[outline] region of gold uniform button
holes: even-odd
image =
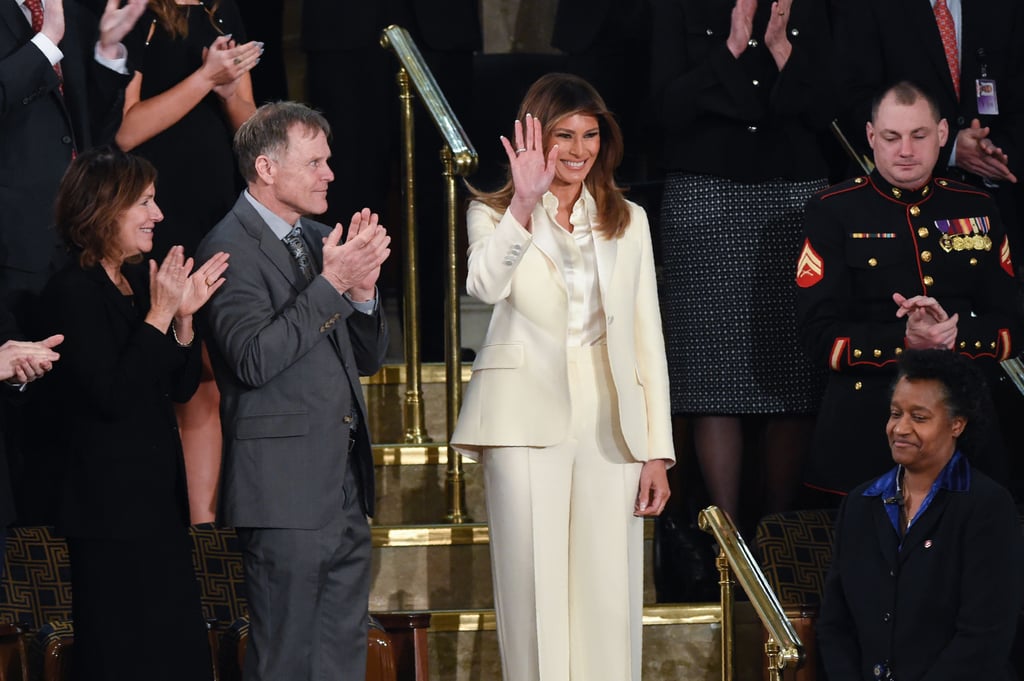
[[[924,285],[929,287],[933,285],[934,281],[933,277],[929,276],[925,276],[922,281]]]
[[[969,264],[972,266],[977,266],[978,264],[978,259],[973,257],[969,259]]]
[[[923,251],[921,254],[921,260],[926,263],[931,262],[932,258],[932,253],[929,251]]]
[[[901,190],[897,187],[893,187],[891,190],[893,196],[897,198],[901,198],[902,194]]]
[[[976,341],[974,345],[976,349],[981,349],[983,344],[982,343],[981,341]]]
[[[930,188],[926,186],[926,187],[923,188],[922,193],[922,197],[927,196],[930,190]]]
[[[996,349],[997,345],[998,344],[994,341],[993,340],[990,344],[990,348],[994,350]]]
[[[863,177],[857,177],[854,181],[855,184],[863,184],[864,180],[865,181]]]
[[[352,423],[353,419],[352,415],[345,415],[342,420],[343,420],[343,423],[347,424]]]
[[[854,358],[860,358],[862,355],[862,351],[859,349],[854,349],[853,354]]]
[[[854,389],[858,391],[861,390],[863,386],[862,382],[858,381],[854,384]]]
[[[873,268],[873,267],[877,267],[878,263],[877,259],[872,257],[868,261],[868,265]]]
[[[948,182],[945,180],[944,180],[941,179],[936,182],[941,186],[944,187],[948,186]]]
[[[959,344],[959,348],[961,349],[965,349],[967,345],[966,342],[967,341],[961,341]]]
[[[912,206],[909,210],[911,216],[915,217],[919,216],[921,211],[919,207],[915,205],[916,206]]]
[[[903,348],[901,347],[896,347],[894,351],[897,356],[901,355],[903,351]]]
[[[879,349],[874,349],[873,352],[873,356],[876,358],[880,358],[882,355],[882,351]]]
[[[929,231],[927,227],[920,227],[917,231],[917,233],[920,238],[924,238],[928,237],[929,233]]]

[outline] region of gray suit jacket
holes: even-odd
[[[231,212],[215,226],[197,250],[197,263],[222,250],[232,254],[225,283],[203,310],[216,379],[221,392],[221,413],[225,444],[220,501],[220,520],[235,527],[321,528],[341,507],[346,466],[351,464],[362,487],[364,510],[372,516],[374,503],[373,467],[359,377],[379,370],[388,341],[383,314],[361,314],[321,276],[307,285],[296,262],[244,196],[240,196]],[[302,218],[303,232],[319,273],[322,265],[322,238],[331,230],[325,225]],[[361,423],[353,452],[348,456],[349,426],[343,422],[355,394]]]

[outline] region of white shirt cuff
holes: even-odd
[[[44,55],[52,65],[59,63],[63,58],[63,53],[48,37],[41,33],[36,33],[31,40]]]
[[[119,56],[113,59],[109,59],[101,55],[100,50],[100,43],[97,42],[94,49],[94,58],[97,63],[107,68],[123,75],[128,75],[127,62],[127,51],[125,47],[122,43],[118,43]]]

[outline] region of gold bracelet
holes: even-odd
[[[173,321],[170,326],[172,335],[176,343],[179,347],[186,348],[191,347],[193,342],[195,338],[195,332],[193,327],[193,332],[192,336],[187,343],[184,343],[178,338]]]

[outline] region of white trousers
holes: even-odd
[[[544,448],[506,447],[485,449],[482,453],[499,642],[504,681],[641,681],[643,520],[632,515],[642,465],[630,457],[621,433],[606,346],[569,349],[569,375],[572,421],[568,439],[559,445]]]

